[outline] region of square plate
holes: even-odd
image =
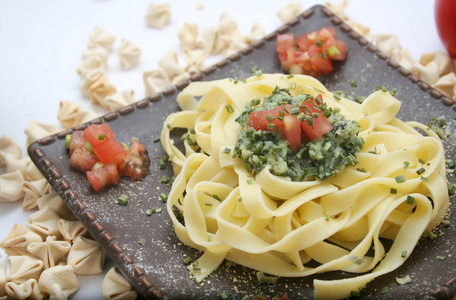
[[[239,298],[261,294],[271,299],[287,293],[290,299],[313,297],[313,279],[336,279],[355,276],[341,272],[332,272],[301,278],[280,278],[274,286],[259,284],[253,272],[243,272],[241,266],[227,267],[223,264],[202,284],[197,284],[194,279],[189,279],[189,273],[183,262],[185,257],[197,258],[200,253],[181,244],[176,237],[164,203],[159,200],[160,193],[168,193],[171,186],[160,183],[161,175],[173,176],[170,165],[164,170],[159,169],[159,161],[165,154],[159,142],[154,142],[154,138],[159,137],[163,122],[167,115],[178,110],[176,95],[192,81],[250,77],[253,67],[257,66],[265,73],[282,72],[276,53],[276,34],[290,32],[297,34],[313,31],[328,26],[334,26],[338,33],[338,38],[346,41],[348,50],[347,61],[335,63],[335,72],[319,78],[329,90],[344,90],[351,96],[366,96],[375,91],[376,85],[398,90],[396,97],[403,102],[399,117],[403,120],[416,120],[427,124],[433,117],[443,115],[449,120],[454,120],[453,102],[402,67],[367,41],[325,7],[316,5],[277,30],[239,52],[192,77],[151,97],[103,116],[90,123],[108,122],[121,140],[128,140],[134,136],[145,143],[151,157],[151,174],[143,181],[135,182],[124,179],[116,186],[95,194],[84,174],[70,167],[68,152],[65,148],[65,135],[77,130],[85,129],[89,124],[84,124],[42,139],[30,145],[28,152],[32,160],[64,201],[85,226],[94,238],[100,242],[122,272],[146,299],[165,298],[218,299],[221,292],[225,291]],[[451,298],[456,292],[456,255],[452,255],[456,239],[455,225],[448,228],[441,228],[443,235],[435,239],[423,238],[411,256],[402,267],[369,283],[362,295],[369,299],[408,297],[414,298],[427,296],[440,299]],[[130,195],[130,201],[126,206],[116,205],[116,198],[122,194]],[[398,285],[395,278],[407,276],[412,277],[412,283],[405,285]],[[163,208],[163,212],[147,216],[145,212],[153,206]],[[454,158],[454,146],[446,142],[447,158]],[[435,258],[439,255],[446,255],[446,259],[443,263]],[[351,87],[349,82],[353,79],[357,82],[358,88]],[[378,292],[387,286],[389,291],[386,295]],[[456,224],[456,216],[450,215],[451,223]],[[146,240],[144,245],[139,244],[140,237]]]

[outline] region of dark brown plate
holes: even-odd
[[[123,179],[119,185],[98,193],[94,192],[83,174],[70,167],[68,154],[65,148],[65,134],[86,128],[88,124],[42,139],[32,144],[28,150],[30,157],[65,202],[87,228],[94,238],[100,242],[123,273],[134,284],[144,298],[193,299],[219,299],[219,293],[226,291],[234,299],[261,294],[270,299],[288,293],[289,299],[313,297],[312,279],[335,279],[353,276],[342,272],[334,272],[303,278],[279,278],[274,286],[259,284],[253,272],[244,270],[239,266],[229,268],[223,264],[202,284],[197,284],[189,275],[183,261],[185,257],[196,258],[201,254],[179,243],[164,205],[159,198],[160,193],[168,193],[171,186],[160,183],[161,175],[173,176],[169,164],[165,170],[159,170],[159,160],[165,154],[159,142],[154,142],[154,138],[159,137],[165,117],[178,109],[175,99],[179,91],[193,81],[218,79],[229,77],[245,78],[250,76],[254,66],[258,66],[264,73],[282,72],[275,50],[277,33],[292,32],[296,34],[313,31],[328,26],[336,27],[339,38],[347,42],[348,52],[347,60],[335,65],[335,72],[320,79],[329,90],[345,90],[351,96],[366,96],[380,86],[398,90],[397,97],[403,104],[399,117],[404,120],[416,120],[427,124],[434,116],[445,115],[449,121],[454,119],[453,102],[401,67],[354,31],[324,6],[314,6],[292,21],[245,49],[199,74],[150,98],[143,100],[97,119],[93,123],[107,122],[118,134],[119,140],[128,140],[134,136],[145,142],[152,159],[151,174],[144,181],[134,182]],[[451,227],[438,229],[443,235],[435,239],[423,238],[411,256],[402,267],[369,283],[361,295],[367,299],[428,298],[446,299],[456,294],[456,266],[454,249],[456,238],[456,217],[450,214]],[[130,195],[130,200],[127,206],[116,205],[116,198],[122,194]],[[398,285],[395,278],[411,276],[412,282],[405,285]],[[146,211],[153,207],[162,207],[164,212],[147,216]],[[450,142],[446,144],[448,158],[454,158],[454,144]],[[359,87],[353,88],[349,82],[354,79]],[[446,256],[445,262],[437,260],[438,255]],[[140,237],[145,239],[145,245],[139,245]],[[388,287],[388,293],[380,293],[383,287]]]

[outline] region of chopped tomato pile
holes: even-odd
[[[279,34],[277,37],[277,50],[280,62],[284,71],[291,74],[304,74],[317,77],[323,74],[329,74],[334,70],[332,60],[341,61],[346,59],[347,49],[345,41],[337,40],[337,30],[333,27],[325,27],[320,30],[309,33],[304,33],[298,38],[292,33]]]
[[[281,132],[288,142],[292,151],[297,151],[302,144],[303,139],[310,141],[320,137],[334,128],[332,126],[322,112],[322,106],[323,102],[321,94],[314,98],[309,98],[298,107],[294,107],[290,104],[283,105],[267,110],[251,111],[248,121],[247,126],[256,130],[275,131]]]
[[[67,135],[67,145],[70,155],[70,162],[73,167],[81,171],[85,172],[87,177],[95,191],[100,191],[107,187],[118,183],[121,175],[136,180],[142,180],[149,172],[150,160],[146,146],[133,137],[130,145],[116,141],[116,135],[109,126],[108,124],[104,123],[99,125],[93,124],[83,131],[76,131],[71,135]]]

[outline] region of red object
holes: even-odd
[[[337,40],[337,30],[333,27],[326,27],[316,31],[312,32],[308,34],[304,33],[297,38],[293,33],[279,34],[277,37],[277,53],[283,69],[287,72],[295,74],[304,74],[316,77],[322,74],[330,74],[333,70],[332,60],[345,60],[347,53],[346,43],[341,40]]]
[[[116,135],[109,126],[108,124],[104,123],[100,124],[101,125],[93,124],[91,125],[83,131],[86,137],[94,149],[97,146],[107,140],[115,140],[116,136]]]
[[[85,136],[83,131],[74,131],[71,137],[70,148],[69,146],[70,155],[72,155],[76,149],[80,148],[84,148],[86,141],[87,143],[87,139]]]
[[[434,8],[434,14],[437,30],[440,38],[444,46],[452,58],[456,59],[456,0],[436,0]]]
[[[70,158],[70,162],[72,166],[73,167],[83,172],[90,171],[93,167],[99,160],[96,155],[83,147],[81,148],[77,148],[73,153]]]
[[[251,111],[247,125],[247,126],[256,130],[273,131],[280,131],[287,140],[292,150],[295,151],[299,149],[302,143],[301,132],[308,141],[313,140],[322,136],[329,131],[333,129],[333,127],[322,113],[319,107],[323,102],[321,95],[317,95],[318,102],[314,99],[308,99],[302,104],[308,107],[307,108],[301,107],[300,112],[310,116],[313,112],[319,114],[319,116],[312,118],[313,124],[310,126],[306,120],[300,122],[296,115],[291,115],[291,105],[283,105],[269,110]]]
[[[129,155],[129,151],[119,142],[115,141],[116,135],[109,126],[108,124],[104,123],[99,125],[93,124],[84,130],[84,133],[87,139],[93,147],[93,150],[101,162],[105,164],[110,163],[120,164],[127,159]]]
[[[120,176],[116,164],[109,164],[100,168],[90,171],[86,172],[86,175],[91,184],[95,191],[100,191],[109,186],[117,184],[119,182]]]

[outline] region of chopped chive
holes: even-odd
[[[237,199],[238,202],[242,202],[242,197],[240,196],[238,196]]]
[[[410,163],[408,161],[404,161],[403,163],[404,165],[404,169],[410,168],[409,167]]]
[[[443,224],[445,228],[446,227],[451,227],[451,223],[450,220],[444,220]]]
[[[294,74],[291,74],[287,76],[287,79],[292,79],[294,76]]]
[[[162,184],[166,184],[169,183],[169,177],[167,175],[163,175],[161,178],[161,180],[160,180]]]
[[[103,134],[99,134],[98,136],[98,140],[101,141],[105,139],[105,135]]]
[[[366,173],[366,170],[363,168],[357,168],[357,171],[364,173]]]
[[[421,168],[419,169],[415,172],[419,175],[423,174],[425,171],[425,169],[423,168]]]
[[[128,203],[129,197],[129,196],[125,194],[121,194],[123,195],[120,195],[117,199],[118,204],[122,205],[126,205]]]
[[[205,204],[204,202],[205,206],[213,206],[213,203],[211,202],[205,202]]]
[[[66,147],[66,149],[69,149],[70,147],[72,136],[71,134],[67,134],[65,137]]]
[[[438,124],[440,127],[444,127],[446,124],[446,120],[445,116],[439,116],[437,119]]]
[[[453,169],[456,167],[456,165],[454,161],[455,160],[448,160],[447,163],[448,168]]]
[[[213,197],[213,198],[220,202],[221,202],[221,198],[217,195],[215,194],[211,196]]]
[[[144,238],[140,238],[138,242],[140,245],[144,245],[146,241]]]
[[[122,142],[120,143],[124,146],[125,150],[130,151],[130,147],[128,146],[129,145],[124,142]]]
[[[454,184],[449,182],[447,185],[448,192],[451,196],[454,192],[455,186]]]
[[[426,161],[420,158],[419,161],[421,164],[426,164]]]
[[[356,96],[355,99],[358,103],[362,103],[366,98],[365,96]]]
[[[146,211],[146,215],[150,216],[155,212],[154,208],[152,208]]]
[[[334,45],[332,46],[330,46],[327,50],[328,55],[331,57],[335,57],[339,55],[340,54],[340,50]]]
[[[190,265],[192,263],[192,259],[190,257],[186,257],[183,262],[184,262],[185,265]]]
[[[388,293],[389,289],[386,285],[385,287],[382,288],[381,293],[383,294]]]
[[[166,167],[166,158],[163,158],[159,160],[159,165],[160,169],[165,169]]]
[[[252,185],[253,184],[252,180],[247,180],[247,184]]]
[[[401,285],[410,283],[411,281],[411,279],[409,275],[406,276],[402,278],[400,278],[396,277],[396,279],[397,283]]]
[[[394,96],[397,94],[397,90],[394,89],[390,91],[390,93],[393,97]]]
[[[327,59],[327,55],[326,52],[322,52],[322,57],[326,60]]]
[[[320,38],[315,44],[316,46],[321,47],[323,44],[323,42]]]
[[[158,208],[155,208],[155,212],[158,213],[160,213],[164,210],[160,207],[156,207]]]
[[[268,115],[267,117],[266,115],[266,120],[270,122],[274,120],[276,118],[272,115]]]
[[[234,110],[232,106],[228,104],[228,105],[225,106],[226,109],[228,113],[233,113],[234,111]]]
[[[397,194],[397,189],[395,188],[390,188],[390,194]]]
[[[156,143],[160,141],[160,137],[155,137],[153,140],[154,143]]]
[[[168,196],[166,195],[167,194],[161,193],[159,197],[162,202],[166,203],[167,201]]]
[[[406,179],[404,175],[399,175],[395,177],[395,181],[398,183],[402,183],[406,181]]]
[[[283,121],[284,119],[284,117],[280,115],[277,117],[278,120]]]
[[[290,88],[293,90],[296,89],[296,82],[292,81],[290,84]]]
[[[309,126],[313,126],[313,118],[310,116],[309,115],[306,119],[307,123]]]
[[[304,113],[300,113],[297,117],[298,120],[302,122],[303,121],[306,119],[306,115]]]
[[[329,221],[330,219],[330,215],[327,215],[326,217],[326,221]]]
[[[384,86],[382,86],[381,89],[383,92],[387,92],[388,91],[386,87]]]
[[[429,179],[427,177],[421,176],[420,178],[422,181],[429,182]]]
[[[174,127],[171,123],[168,123],[167,126],[168,129],[172,130]]]
[[[407,256],[407,252],[406,250],[402,251],[401,256],[401,257],[405,258]]]
[[[89,151],[92,152],[93,152],[93,148],[90,142],[88,141],[86,141],[84,145],[84,148]]]
[[[274,130],[276,126],[274,123],[269,123],[268,122],[267,127],[269,130]]]
[[[292,107],[291,111],[291,115],[297,115],[301,112],[300,111],[299,107]]]
[[[288,108],[284,106],[283,109],[284,109],[286,113],[290,113],[289,109]]]
[[[229,297],[229,293],[227,291],[223,291],[223,292],[219,294],[219,297],[222,299],[228,299]]]
[[[351,291],[350,296],[353,297],[360,297],[361,296],[359,292],[357,291]]]
[[[438,255],[436,258],[441,261],[444,261],[446,257],[444,256]]]
[[[351,87],[355,88],[359,87],[358,86],[355,80],[351,79],[350,82]]]
[[[414,202],[415,198],[412,196],[408,195],[407,198],[406,203],[412,205]]]
[[[231,149],[227,147],[225,147],[223,151],[223,153],[228,154],[232,153],[231,152]]]
[[[431,231],[427,231],[427,236],[431,239],[435,239],[437,236]]]

